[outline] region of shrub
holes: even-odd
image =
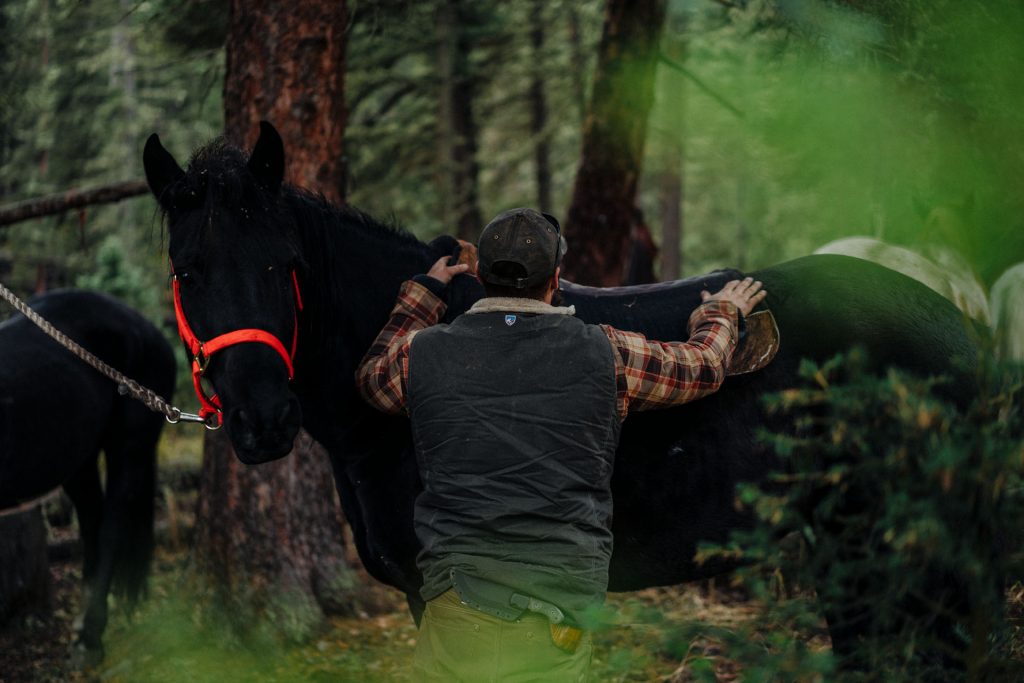
[[[789,427],[784,432],[763,435],[786,464],[785,472],[738,491],[738,502],[754,511],[754,528],[736,534],[730,547],[705,549],[704,554],[739,554],[747,564],[738,576],[752,594],[765,602],[765,612],[743,629],[713,634],[743,666],[746,680],[1023,680],[1024,668],[1010,656],[1010,631],[1005,614],[1005,587],[1010,579],[1021,576],[1022,556],[1019,535],[1024,513],[1024,392],[1018,371],[990,366],[979,372],[979,394],[960,408],[940,397],[947,386],[941,379],[919,379],[894,370],[881,377],[869,375],[859,352],[818,366],[807,362],[801,369],[802,387],[767,398],[766,409]],[[833,655],[813,651],[791,633],[813,631],[824,613],[833,637]]]

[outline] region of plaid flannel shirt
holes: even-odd
[[[738,340],[738,309],[731,302],[716,301],[703,304],[693,311],[688,322],[690,337],[686,342],[664,342],[649,340],[642,334],[619,330],[607,325],[599,325],[611,343],[615,365],[619,416],[624,420],[628,411],[667,407],[691,401],[716,391],[724,379],[727,367]],[[437,323],[446,310],[445,302],[420,283],[410,280],[403,283],[389,321],[373,343],[357,369],[356,384],[362,396],[373,406],[387,413],[403,413],[407,411],[406,397],[408,388],[410,343],[416,332]]]

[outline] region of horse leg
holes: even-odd
[[[117,595],[125,597],[130,607],[136,603],[144,592],[154,545],[153,527],[156,480],[156,447],[163,421],[160,415],[149,412],[142,404],[123,398],[113,416],[103,447],[106,464],[106,487],[104,501],[103,539],[105,544],[104,560],[109,563],[106,573],[108,584],[112,583]]]
[[[96,460],[92,460],[63,485],[75,508],[83,551],[82,588],[81,610],[73,625],[77,633],[76,646],[83,647],[91,658],[95,655],[102,659],[101,635],[107,621],[106,588],[101,586],[100,532],[103,515],[103,494]]]

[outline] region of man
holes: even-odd
[[[579,681],[587,678],[592,646],[586,629],[605,597],[612,544],[610,479],[620,426],[628,411],[667,407],[693,400],[718,390],[739,336],[740,318],[766,297],[759,281],[731,281],[718,294],[705,293],[689,321],[690,339],[684,343],[661,343],[607,326],[587,325],[573,317],[572,307],[552,306],[566,244],[555,219],[527,208],[502,212],[484,228],[478,244],[478,275],[488,295],[450,325],[436,325],[445,310],[444,293],[451,278],[468,270],[466,265],[448,266],[446,257],[402,286],[390,319],[357,369],[357,383],[365,399],[382,411],[409,414],[424,489],[415,502],[415,528],[423,548],[417,559],[425,581],[421,593],[427,604],[417,643],[415,674],[422,681]]]

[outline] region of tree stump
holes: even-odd
[[[22,615],[34,614],[40,616],[48,616],[52,610],[52,594],[47,555],[47,533],[40,505],[25,511],[0,518],[0,625]]]

